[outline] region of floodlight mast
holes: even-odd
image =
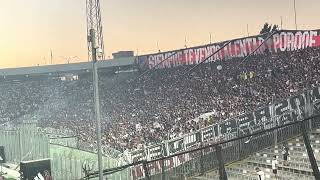
[[[99,49],[99,55],[97,56],[97,60],[105,60],[104,49],[103,33],[103,29],[101,19],[100,0],[86,0],[86,4],[87,24],[87,33],[88,39],[87,43],[88,49],[88,61],[92,61],[92,53],[93,55],[92,43],[90,40],[90,30],[93,29],[95,30],[96,36],[96,45],[98,48],[96,49]]]
[[[97,142],[97,146],[99,176],[99,180],[103,180],[103,169],[102,157],[101,134],[101,122],[100,105],[99,90],[98,79],[99,81],[97,62],[100,60],[104,60],[104,51],[103,34],[101,21],[100,4],[99,0],[86,0],[87,24],[87,31],[88,53],[88,61],[92,61],[93,83],[94,90],[95,112],[96,124]]]

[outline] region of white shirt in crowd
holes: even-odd
[[[272,169],[274,169],[272,170],[277,169],[278,161],[275,159],[273,159],[271,163],[272,165]]]
[[[265,180],[265,173],[261,170],[257,172],[259,180]]]

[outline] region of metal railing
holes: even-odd
[[[156,145],[132,152],[130,158],[132,163],[118,168],[108,169],[104,171],[105,175],[111,174],[119,170],[131,168],[131,174],[130,179],[153,179],[157,180],[176,179],[181,179],[203,174],[214,169],[221,169],[221,162],[226,163],[230,163],[244,159],[253,154],[261,150],[275,145],[279,142],[285,141],[302,133],[304,129],[310,131],[320,127],[319,117],[311,115],[319,114],[320,94],[320,87],[312,89],[284,100],[259,109],[251,113],[248,113],[232,119],[230,119],[206,128],[194,133],[188,134],[182,137]],[[221,147],[221,153],[222,159],[219,160],[216,147]],[[94,177],[96,173],[90,173],[87,177]],[[302,120],[304,120],[303,126],[300,125]]]
[[[85,175],[84,170],[84,166],[89,171],[94,171],[98,169],[97,164],[97,156],[95,152],[82,150],[77,147],[76,137],[62,138],[60,134],[55,135],[53,134],[48,135],[46,132],[36,127],[36,125],[31,123],[27,124],[22,124],[14,128],[1,127],[0,132],[0,146],[4,146],[5,154],[7,162],[19,165],[21,161],[37,160],[47,158],[51,158],[51,168],[53,177],[58,180],[72,180],[79,179]],[[111,168],[123,165],[124,163],[121,156],[116,157],[112,156],[103,156],[103,168]],[[129,169],[121,172],[117,172],[109,177],[115,180],[120,180],[129,179],[130,173]]]
[[[118,168],[108,169],[104,171],[105,175],[111,174],[119,170],[131,168],[131,174],[130,179],[164,180],[181,179],[194,176],[204,175],[205,172],[214,170],[219,168],[221,161],[218,160],[217,147],[221,147],[221,152],[223,165],[247,158],[249,156],[261,150],[275,145],[275,143],[273,135],[275,130],[287,131],[286,137],[292,138],[292,132],[296,132],[294,136],[301,134],[302,132],[301,125],[307,125],[310,121],[315,122],[320,122],[320,115],[316,115],[302,121],[293,122],[261,131],[241,136],[225,141],[217,142],[201,147],[201,146],[191,150],[177,153],[176,154],[148,161],[140,161],[124,166]],[[86,178],[95,177],[95,173],[91,173]],[[320,128],[320,126],[317,126],[313,128]],[[239,147],[240,142],[243,146]]]

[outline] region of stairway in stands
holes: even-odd
[[[283,163],[282,148],[282,144],[278,144],[276,147],[263,150],[251,156],[244,160],[230,164],[225,167],[229,180],[259,180],[257,175],[254,173],[257,166],[264,171],[266,179],[274,179],[272,172],[271,161],[274,155],[277,155],[279,164],[278,165],[278,180],[314,180],[315,178],[312,174],[312,170],[304,143],[302,136],[298,136],[288,141],[289,153],[290,153],[289,160],[289,165],[285,166]],[[318,130],[313,132],[309,135],[314,154],[318,164],[320,166],[320,130]],[[209,180],[219,179],[218,171],[217,170],[209,172],[202,176],[191,178],[194,180],[198,179],[201,180]]]

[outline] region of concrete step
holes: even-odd
[[[272,160],[274,155],[277,155],[278,157],[278,161],[283,161],[283,157],[282,154],[275,154],[271,152],[263,152],[259,153],[256,153],[255,156],[254,156],[247,158],[249,159],[257,157],[262,157],[266,159],[266,160],[270,160],[270,161]],[[290,155],[289,157],[289,161],[292,162],[296,162],[300,163],[300,162],[308,164],[309,162],[310,164],[309,158],[304,156],[298,156]],[[320,164],[320,161],[318,161],[319,162]]]
[[[305,168],[301,166],[302,167],[293,167],[287,166],[289,167],[280,165],[278,166],[278,170],[284,171],[291,172],[298,174],[302,174],[304,175],[311,176],[312,174],[312,170],[310,169]],[[249,161],[247,163],[253,166],[262,167],[267,169],[271,169],[271,164],[261,162],[257,162]]]
[[[283,167],[295,169],[303,171],[308,171],[308,172],[312,170],[312,168],[310,164],[311,163],[305,163],[292,161],[288,161],[290,162],[289,166],[285,166],[283,165],[283,161],[279,160],[278,159],[279,163],[278,167]],[[250,158],[247,160],[246,161],[250,163],[251,162],[258,163],[266,165],[270,165],[270,169],[271,167],[271,160],[257,157],[255,158]]]
[[[253,173],[255,168],[260,166],[251,165],[247,164],[239,164],[238,166],[228,167],[230,168],[226,169],[228,172],[231,171],[233,173],[245,174],[249,174]],[[281,179],[296,179],[297,177],[301,177],[299,178],[309,180],[314,180],[314,177],[309,175],[300,174],[294,173],[296,172],[285,171],[278,169],[278,175],[279,175]],[[260,167],[265,173],[268,180],[273,175],[272,170],[269,168]]]
[[[257,175],[256,175],[254,170],[256,166],[250,166],[249,168],[245,167],[242,167],[230,168],[226,170],[228,175],[228,179],[235,179],[239,178],[246,179],[258,179]],[[314,180],[314,178],[312,177],[307,176],[303,175],[298,175],[291,173],[286,173],[280,170],[278,170],[279,179],[284,180],[288,180],[295,179],[298,177],[302,178],[300,179],[310,180]],[[260,168],[264,171],[266,179],[271,179],[273,178],[273,174],[271,169],[268,169]]]

